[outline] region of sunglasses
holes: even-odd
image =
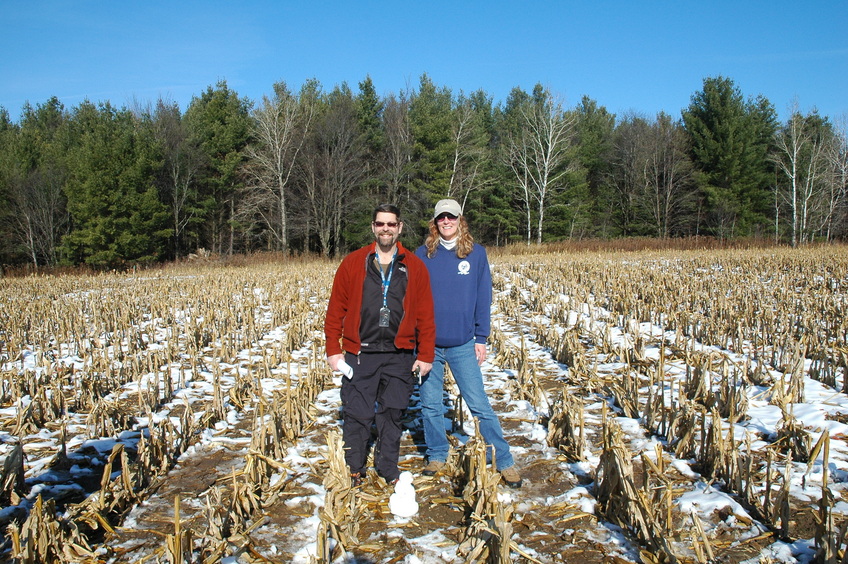
[[[390,222],[374,221],[373,224],[375,227],[380,228],[386,226],[390,228],[395,228],[400,224],[397,222]]]
[[[446,220],[454,221],[458,219],[458,216],[448,213],[442,213],[434,219],[438,222]]]

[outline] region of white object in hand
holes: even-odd
[[[415,498],[415,490],[412,482],[413,478],[409,471],[405,471],[400,474],[398,481],[395,486],[395,492],[390,496],[389,503],[389,508],[392,514],[398,517],[407,518],[415,515],[418,511],[419,506]]]
[[[353,368],[344,361],[345,360],[340,360],[336,368],[347,378],[352,380],[353,374]]]

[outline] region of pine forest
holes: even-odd
[[[539,83],[529,92],[516,86],[502,102],[481,90],[467,93],[436,85],[425,73],[414,88],[381,96],[368,76],[354,90],[346,83],[327,89],[314,79],[295,89],[280,81],[259,101],[244,98],[222,81],[193,97],[185,110],[165,99],[119,107],[108,101],[86,101],[68,109],[56,98],[24,107],[17,123],[0,107],[0,264],[19,267],[84,266],[100,269],[152,264],[200,254],[227,255],[263,252],[338,256],[369,241],[371,212],[377,203],[397,203],[405,221],[404,237],[411,247],[420,244],[433,203],[446,196],[461,201],[478,241],[492,247],[560,241],[631,238],[736,240],[750,238],[794,246],[844,240],[847,234],[848,141],[844,115],[838,119],[792,108],[785,123],[767,98],[743,94],[730,77],[707,77],[680,115],[614,115],[588,96],[571,104]]]

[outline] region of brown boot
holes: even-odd
[[[520,475],[513,465],[511,467],[500,470],[501,477],[504,483],[508,486],[514,488],[520,488],[522,484],[522,479]]]
[[[428,465],[423,469],[422,474],[425,476],[434,476],[444,467],[445,463],[440,461],[433,460],[428,463]]]

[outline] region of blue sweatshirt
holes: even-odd
[[[485,247],[475,243],[471,253],[464,259],[458,259],[455,250],[449,250],[440,245],[432,258],[427,258],[427,249],[423,245],[416,250],[416,255],[422,259],[429,272],[434,304],[437,347],[450,347],[465,344],[473,338],[477,344],[485,344],[490,332],[490,312],[492,297],[492,280]]]

